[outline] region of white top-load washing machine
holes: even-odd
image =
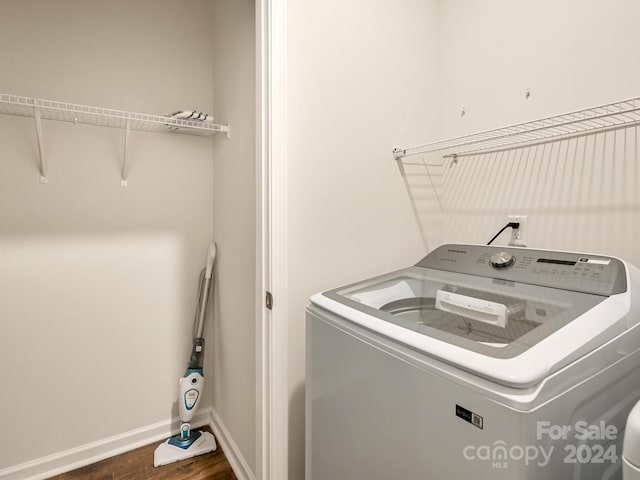
[[[638,402],[631,411],[627,420],[624,438],[623,451],[623,480],[640,480],[640,402]]]
[[[640,331],[639,270],[619,259],[601,255],[474,245],[443,245],[429,254],[415,266],[312,296],[307,312],[306,480],[479,480],[512,479],[525,480],[604,479],[621,478],[622,442],[627,415],[640,396]]]

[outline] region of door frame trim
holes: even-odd
[[[257,192],[256,219],[257,243],[256,248],[258,273],[256,277],[258,297],[256,310],[258,322],[256,330],[257,414],[257,478],[261,480],[286,480],[288,476],[288,397],[288,332],[287,309],[288,301],[287,276],[287,197],[287,109],[286,0],[256,0],[257,58],[257,133]],[[267,290],[273,294],[273,306],[271,310],[266,307],[265,298]]]

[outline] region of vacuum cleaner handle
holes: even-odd
[[[217,249],[215,242],[212,242],[209,247],[208,251],[206,267],[205,272],[205,278],[210,279],[212,274],[213,266],[216,257]]]
[[[199,294],[199,298],[197,306],[196,318],[194,324],[194,339],[201,338],[203,335],[204,325],[209,293],[211,288],[212,280],[213,268],[216,256],[217,250],[215,242],[212,242],[209,247],[206,266],[203,273],[201,273],[201,288]]]

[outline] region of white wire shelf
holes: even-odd
[[[218,132],[229,133],[229,126],[215,123],[179,119],[163,116],[138,113],[43,99],[39,99],[0,93],[0,113],[4,114],[34,117],[34,108],[40,108],[41,119],[63,121],[80,124],[84,124],[124,129],[128,119],[132,130],[154,132],[166,132],[206,135]]]
[[[405,157],[423,154],[437,154],[445,158],[456,158],[460,156],[494,151],[503,149],[520,147],[569,138],[638,125],[640,124],[640,97],[616,102],[518,124],[457,137],[402,149],[397,147],[393,151],[394,159],[399,160]]]
[[[40,159],[40,183],[47,183],[45,154],[41,122],[42,119],[122,129],[125,130],[124,147],[124,155],[122,165],[121,186],[127,186],[128,149],[130,138],[130,131],[161,132],[206,136],[210,136],[214,133],[224,133],[230,137],[230,125],[219,124],[208,122],[173,118],[168,116],[145,114],[63,102],[58,101],[33,98],[9,94],[0,93],[0,114],[24,116],[34,118]]]

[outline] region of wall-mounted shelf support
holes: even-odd
[[[395,160],[399,161],[408,156],[427,154],[438,154],[443,160],[452,159],[455,164],[459,157],[492,152],[513,148],[517,148],[566,139],[640,125],[640,97],[629,99],[536,120],[480,132],[403,149],[395,147],[393,154]]]
[[[125,126],[125,132],[124,151],[122,168],[121,177],[121,186],[124,187],[128,186],[128,180],[127,182],[128,172],[128,156],[130,135],[131,123],[130,119],[127,119]]]
[[[48,183],[48,179],[46,173],[46,164],[44,150],[43,138],[41,122],[41,118],[40,109],[38,106],[34,106],[33,112],[34,116],[36,132],[38,146],[40,167],[40,183],[44,184]]]
[[[215,133],[224,133],[230,139],[230,124],[218,124],[206,121],[180,119],[167,116],[144,114],[49,100],[39,99],[0,93],[0,114],[34,117],[35,121],[40,164],[40,183],[48,183],[41,120],[51,120],[115,128],[123,128],[125,132],[124,154],[121,173],[121,186],[127,186],[127,181],[129,161],[128,154],[131,130],[160,133],[187,134],[211,137]]]

